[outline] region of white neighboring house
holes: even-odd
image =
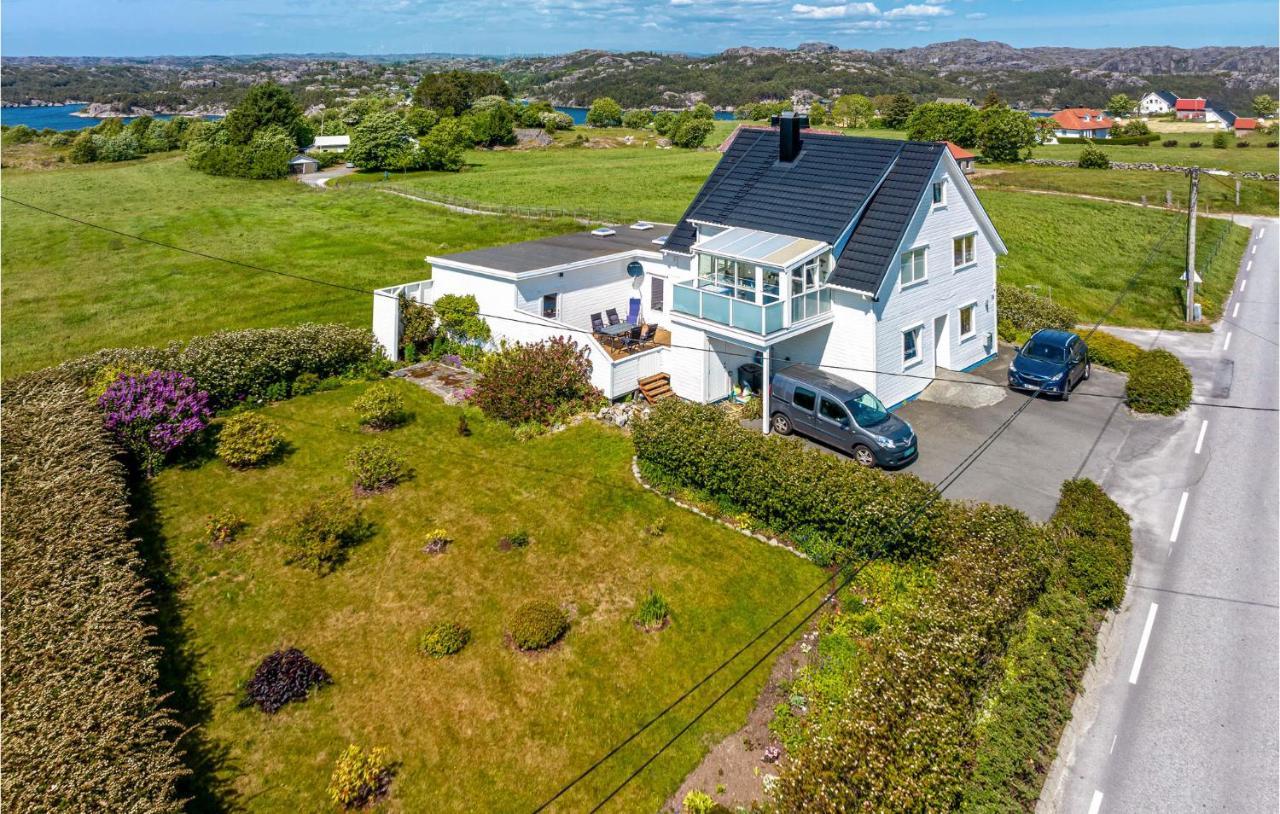
[[[996,257],[1007,251],[965,176],[943,143],[907,142],[800,132],[805,118],[784,114],[780,129],[743,128],[675,228],[642,223],[430,258],[433,279],[381,289],[374,299],[373,326],[380,345],[391,356],[401,344],[397,297],[429,303],[446,294],[473,294],[496,339],[527,342],[563,335],[587,346],[592,361],[592,381],[612,400],[635,392],[641,379],[665,373],[676,395],[698,402],[713,402],[733,396],[742,364],[758,364],[767,383],[772,369],[805,362],[861,384],[891,406],[915,397],[939,370],[968,370],[994,358],[996,350]],[[655,340],[621,351],[593,329],[592,316],[613,308],[623,319],[633,307],[640,322],[659,327]]]
[[[307,148],[307,152],[320,152],[343,153],[350,145],[350,135],[321,135],[315,137],[314,143]]]
[[[1179,97],[1168,91],[1149,91],[1140,98],[1138,110],[1141,115],[1153,115],[1173,112]]]

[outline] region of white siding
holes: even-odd
[[[926,246],[926,281],[902,289],[896,255],[874,309],[879,318],[876,329],[875,368],[880,371],[875,392],[887,405],[894,405],[919,393],[929,382],[935,371],[934,320],[947,315],[946,336],[950,369],[963,370],[984,360],[993,352],[996,326],[995,299],[995,250],[979,227],[976,218],[955,186],[967,182],[950,176],[947,162],[940,162],[934,181],[947,176],[949,185],[945,206],[931,207],[928,195],[923,198],[898,252]],[[902,356],[902,332],[910,326],[924,324],[921,336],[921,362],[905,369]],[[976,232],[974,265],[953,269],[953,238]],[[962,341],[959,336],[959,308],[975,301],[974,335]],[[912,377],[892,375],[901,370]]]
[[[694,328],[672,324],[670,328],[672,336],[670,349],[667,354],[665,372],[670,373],[672,390],[681,397],[693,401],[701,402],[706,400],[706,373],[710,349],[704,332]]]
[[[590,314],[599,313],[603,316],[607,309],[614,308],[621,319],[626,319],[630,299],[640,295],[639,282],[626,275],[627,260],[616,260],[588,267],[565,271],[563,278],[557,274],[545,275],[516,283],[516,307],[522,311],[541,314],[541,301],[544,294],[559,293],[559,314],[556,320],[586,330],[591,329]]]
[[[833,291],[832,307],[833,319],[831,323],[784,341],[775,346],[773,354],[773,368],[777,371],[788,364],[801,363],[823,366],[829,373],[852,381],[874,392],[877,384],[875,373],[875,320],[870,301],[861,295],[838,289]]]

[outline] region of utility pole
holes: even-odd
[[[1190,182],[1188,224],[1186,279],[1186,322],[1194,322],[1195,290],[1196,224],[1197,216],[1199,167],[1193,167],[1189,170]]]

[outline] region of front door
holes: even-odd
[[[948,315],[944,314],[936,318],[934,322],[934,364],[935,368],[951,369],[951,348],[948,327]]]
[[[705,402],[710,403],[730,397],[732,390],[732,371],[736,369],[735,362],[747,361],[741,358],[745,352],[736,346],[720,340],[708,338],[709,352],[705,354],[706,359],[704,391],[706,395]]]

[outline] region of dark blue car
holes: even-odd
[[[1069,399],[1071,389],[1079,382],[1090,378],[1091,370],[1088,349],[1085,342],[1073,332],[1045,328],[1035,333],[1024,346],[1019,349],[1008,370],[1008,383],[1012,389],[1037,391],[1058,395],[1065,401]]]

